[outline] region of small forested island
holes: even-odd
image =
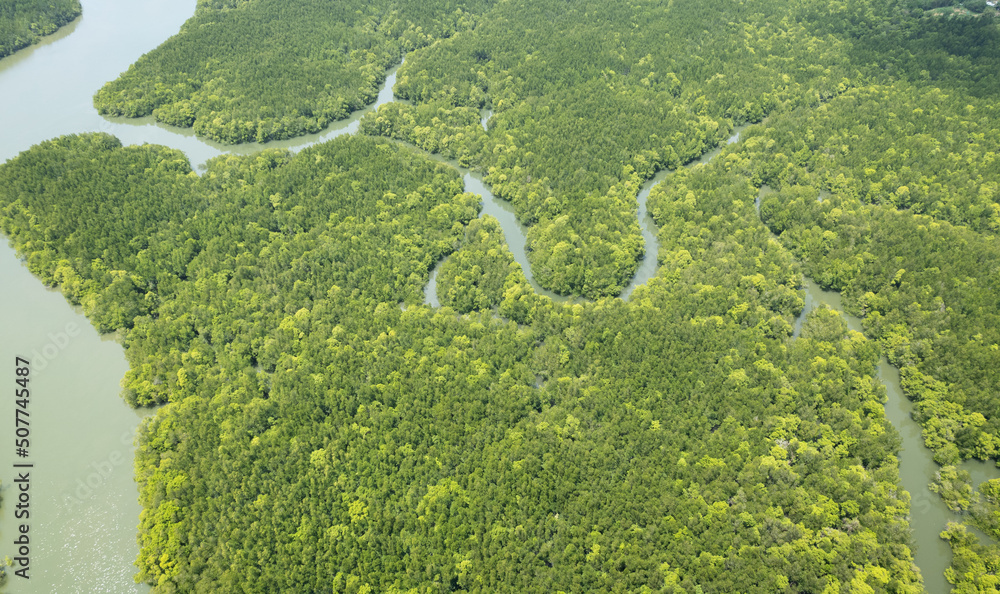
[[[81,6],[79,0],[1,0],[0,5],[0,58],[37,42],[39,38],[54,33],[58,28],[71,22],[81,14]]]
[[[941,527],[955,557],[945,576],[961,594],[1000,588],[1000,478],[974,485],[959,463],[1000,458],[1000,107],[1000,30],[990,10],[944,19],[923,1],[725,0],[443,2],[205,1],[176,37],[145,56],[93,98],[102,113],[154,117],[224,143],[258,142],[310,133],[372,101],[387,68],[405,58],[395,90],[401,98],[362,118],[359,133],[293,152],[273,149],[212,159],[199,176],[182,152],[161,146],[126,146],[106,133],[71,134],[38,144],[0,167],[0,225],[34,274],[81,306],[99,330],[120,332],[130,366],[122,387],[132,406],[162,405],[141,430],[135,466],[143,508],[137,578],[159,592],[334,592],[420,592],[915,593],[924,591],[910,536],[911,499],[899,482],[900,436],[886,418],[877,367],[883,354],[896,367],[940,472],[924,481],[966,522]],[[506,246],[502,230],[441,156],[478,170],[527,226],[531,270],[542,287],[581,299],[564,304],[536,292]],[[617,297],[646,251],[636,218],[638,188],[662,168],[674,170],[650,192],[648,208],[658,227],[658,274],[624,300]],[[801,319],[803,276],[842,293],[847,310],[863,318],[864,334],[849,329],[840,314],[822,306]],[[682,168],[747,124],[736,141],[706,164]],[[436,265],[439,307],[424,306],[423,288]]]

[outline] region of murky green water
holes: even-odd
[[[623,300],[628,300],[635,288],[646,283],[658,272],[658,227],[648,211],[647,204],[649,195],[653,187],[659,184],[672,170],[662,170],[644,184],[637,195],[638,205],[638,210],[637,214],[641,232],[644,242],[644,254],[634,275],[632,280],[623,290],[620,296]],[[684,166],[689,167],[707,163],[719,154],[725,146],[720,146],[702,155],[702,157]],[[738,141],[742,132],[748,126],[742,125],[734,129],[732,135],[728,138],[726,145],[732,144]]]
[[[939,468],[933,459],[933,452],[924,447],[919,425],[910,417],[914,406],[904,395],[900,386],[899,371],[883,358],[879,365],[878,376],[887,390],[886,417],[901,434],[900,473],[902,487],[911,494],[911,526],[915,548],[915,561],[924,578],[926,591],[935,594],[950,592],[951,587],[944,578],[944,571],[951,563],[951,553],[948,544],[938,537],[949,521],[960,521],[967,518],[948,509],[941,498],[927,488]],[[509,203],[495,199],[481,179],[451,161],[445,161],[465,172],[466,190],[484,196],[484,214],[491,214],[499,219],[509,246],[537,291],[543,294],[552,294],[539,288],[531,277],[525,251],[526,229],[516,221]],[[656,274],[658,243],[656,238],[657,228],[645,206],[651,189],[669,174],[664,170],[645,183],[639,194],[639,219],[646,247],[646,255],[629,286],[621,294],[626,300],[633,290]],[[844,312],[839,293],[821,289],[808,278],[805,284],[805,309],[795,322],[793,336],[798,336],[806,314],[823,304],[841,312],[851,329],[863,333],[861,320]],[[991,464],[978,461],[968,461],[961,467],[970,472],[975,485],[992,478],[1000,477],[1000,471]],[[436,267],[425,290],[425,302],[437,307],[436,284]],[[688,166],[707,163],[721,152],[721,147],[709,152]],[[728,144],[738,141],[742,127],[735,131]],[[759,198],[770,192],[770,187],[761,189],[756,205],[759,211]],[[822,191],[817,199],[822,200],[828,193]],[[973,531],[985,538],[980,531]]]
[[[508,247],[519,264],[536,293],[547,296],[558,302],[574,302],[580,299],[559,295],[540,286],[534,279],[527,256],[527,228],[516,219],[512,205],[494,196],[479,174],[468,170],[455,161],[442,158],[436,155],[428,155],[463,172],[466,191],[481,195],[483,199],[481,215],[491,215],[498,219],[503,230]],[[631,281],[619,296],[626,301],[635,288],[649,281],[658,271],[658,228],[648,211],[647,202],[652,188],[661,182],[670,174],[672,170],[662,170],[643,185],[637,196],[638,207],[637,215],[644,244],[644,254]],[[433,270],[424,291],[426,305],[439,306],[437,295],[437,276],[442,260]],[[720,153],[723,147],[718,147],[685,166],[690,167],[708,162]],[[737,142],[745,125],[735,128],[726,145]],[[493,111],[486,109],[482,117],[482,124],[485,130]]]
[[[13,395],[14,356],[24,356],[31,362],[29,415],[31,444],[28,458],[15,457],[14,398],[4,398],[0,418],[0,474],[5,502],[0,513],[0,555],[19,556],[13,541],[23,520],[15,518],[14,462],[30,462],[28,580],[10,574],[6,591],[13,594],[120,593],[149,591],[134,583],[137,528],[140,510],[133,474],[133,440],[141,415],[122,402],[119,383],[128,367],[120,344],[98,335],[83,315],[73,310],[59,293],[48,290],[23,267],[4,237],[0,237],[0,380],[5,394]],[[156,126],[111,123],[98,116],[91,103],[92,93],[175,32],[194,11],[195,0],[83,0],[83,16],[37,45],[0,60],[0,161],[5,161],[41,141],[70,132],[108,131],[131,143],[183,137]]]
[[[508,247],[515,261],[521,266],[526,278],[536,293],[546,296],[557,302],[574,302],[576,298],[557,294],[540,286],[534,278],[527,256],[527,228],[516,219],[513,207],[509,202],[496,198],[478,173],[466,169],[453,160],[448,160],[436,155],[427,155],[436,160],[451,165],[463,173],[464,190],[482,196],[480,216],[490,215],[497,219],[503,232]],[[425,303],[434,306],[440,306],[437,294],[437,276],[445,257],[433,269],[428,283],[424,287]]]
[[[915,547],[915,562],[921,570],[927,592],[937,594],[949,593],[951,588],[942,573],[950,565],[952,556],[948,543],[938,537],[949,521],[961,521],[969,518],[949,510],[940,497],[929,490],[928,485],[940,467],[933,461],[933,452],[924,446],[920,427],[912,418],[913,404],[902,392],[899,371],[883,357],[879,363],[878,377],[885,386],[888,398],[885,407],[886,416],[901,435],[902,445],[899,460],[899,470],[902,487],[911,494],[911,516],[910,521]],[[806,314],[823,304],[841,313],[850,329],[862,332],[862,320],[844,312],[839,292],[822,290],[816,283],[807,279],[804,287],[806,294],[805,307],[795,324],[795,337],[799,332]],[[968,461],[960,467],[971,472],[974,485],[1000,476],[1000,469],[981,461]],[[974,530],[982,538],[987,538],[980,531]]]
[[[30,404],[33,446],[27,461],[31,463],[30,580],[11,575],[5,591],[15,594],[148,592],[148,587],[134,584],[137,527],[141,510],[133,477],[133,438],[141,416],[121,400],[119,383],[128,367],[120,344],[98,336],[83,315],[73,310],[59,293],[48,290],[23,267],[4,237],[0,237],[0,380],[13,384],[13,356],[39,352],[31,383],[38,396]],[[198,140],[192,132],[155,123],[152,119],[102,118],[92,106],[92,94],[142,55],[178,31],[183,22],[194,13],[195,0],[83,0],[84,16],[35,46],[0,61],[0,161],[6,161],[35,144],[65,134],[98,131],[114,134],[125,144],[157,143],[184,151],[195,168],[222,153],[250,154],[266,148],[298,149],[357,131],[361,115],[392,99],[395,68],[391,69],[375,104],[317,134],[286,141],[230,147]],[[8,503],[0,511],[0,555],[18,556],[11,538],[21,524],[9,503],[16,455],[12,448],[15,426],[5,421],[0,430],[0,478]],[[13,419],[12,405],[0,418]],[[71,324],[75,336],[66,334]]]
[[[644,253],[631,282],[624,288],[620,295],[623,300],[627,300],[635,288],[649,281],[656,273],[658,269],[658,227],[648,211],[647,204],[649,195],[653,187],[661,183],[664,178],[671,173],[671,170],[662,170],[645,183],[640,190],[637,197],[638,209],[637,215],[644,244]]]
[[[100,116],[92,105],[92,96],[104,83],[114,79],[139,57],[175,34],[195,10],[195,0],[83,0],[83,16],[38,45],[0,60],[0,122],[4,130],[0,142],[0,160],[4,161],[35,144],[64,134],[99,131],[115,135],[125,144],[159,144],[182,150],[196,169],[201,169],[207,159],[223,154],[252,154],[267,148],[285,148],[296,150],[343,135],[356,132],[362,115],[391,99],[396,67],[391,69],[375,104],[333,124],[321,133],[262,144],[224,145],[196,138],[192,130],[167,126],[156,122],[150,117],[136,119]]]
[[[134,434],[142,414],[129,408],[119,397],[119,382],[128,367],[120,344],[98,335],[84,316],[71,308],[59,292],[48,290],[23,267],[4,238],[0,238],[0,333],[0,380],[4,393],[13,396],[15,356],[30,360],[28,419],[30,432],[28,458],[14,457],[14,398],[3,398],[0,416],[0,478],[3,482],[4,509],[0,515],[0,555],[18,556],[12,542],[21,523],[29,524],[29,581],[10,575],[6,592],[47,594],[69,592],[141,592],[149,589],[133,584],[134,561],[137,554],[136,533],[140,510],[132,466]],[[12,482],[16,476],[13,463],[30,463],[28,519],[16,519],[14,513],[18,494]]]
[[[141,415],[125,406],[119,395],[119,382],[127,367],[120,345],[99,335],[58,293],[46,289],[26,271],[4,240],[0,241],[0,380],[13,388],[13,357],[27,355],[32,362],[31,398],[31,467],[31,581],[11,577],[8,593],[137,592],[148,589],[133,583],[136,527],[140,510],[132,474],[133,436]],[[117,135],[124,144],[158,143],[185,151],[195,168],[223,152],[247,154],[271,147],[297,149],[356,131],[362,114],[392,100],[393,68],[374,105],[318,134],[264,145],[223,146],[199,140],[190,131],[167,127],[146,119],[103,118],[91,107],[92,92],[176,31],[194,11],[195,0],[83,0],[84,16],[42,43],[0,61],[0,160],[5,160],[43,140],[68,133],[102,131]],[[901,395],[898,372],[883,360],[878,372],[890,395],[885,414],[903,436],[900,470],[903,485],[912,495],[912,523],[917,559],[931,594],[950,590],[941,573],[950,561],[949,548],[937,536],[949,519],[958,519],[926,486],[937,467],[921,440],[918,426],[910,419],[911,403]],[[464,174],[466,190],[484,196],[483,212],[499,219],[510,249],[536,291],[559,300],[566,299],[539,288],[532,276],[526,253],[526,229],[516,221],[510,204],[496,199],[479,176],[459,167]],[[0,426],[0,477],[8,503],[0,514],[0,554],[16,555],[9,540],[18,527],[9,504],[14,461],[12,421]],[[639,219],[648,253],[623,297],[656,273],[656,228],[645,209],[650,188],[664,178],[665,172],[646,183],[639,197]],[[807,283],[806,310],[823,303],[840,310],[839,295]],[[991,464],[966,463],[977,483],[1000,474]],[[427,291],[427,301],[436,305],[435,272]],[[860,320],[845,315],[851,328],[860,330]],[[12,419],[14,407],[10,403],[0,418]],[[715,149],[697,162],[706,162],[719,153]],[[485,128],[491,113],[486,111],[482,121]]]

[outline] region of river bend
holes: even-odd
[[[7,362],[17,353],[39,353],[32,413],[38,427],[32,461],[36,461],[37,520],[31,525],[38,543],[32,564],[38,569],[28,586],[18,585],[17,592],[143,592],[149,588],[133,583],[136,527],[139,511],[131,465],[134,450],[131,439],[142,415],[120,400],[118,382],[128,367],[119,344],[97,335],[83,316],[27,272],[10,247],[0,245],[0,323],[5,336],[0,355]],[[99,131],[115,135],[125,144],[155,143],[182,150],[198,172],[208,159],[223,154],[251,154],[270,147],[296,150],[346,134],[356,133],[361,116],[392,100],[396,68],[390,70],[374,104],[316,134],[278,142],[230,146],[197,139],[192,131],[166,126],[150,118],[135,119],[101,117],[92,106],[92,93],[171,35],[194,13],[195,0],[83,0],[83,17],[36,45],[0,60],[0,88],[19,90],[0,94],[0,162],[37,143],[64,134]],[[889,396],[885,413],[903,437],[900,471],[903,485],[913,496],[911,511],[917,560],[930,593],[949,590],[942,574],[951,557],[947,544],[936,537],[948,519],[957,519],[926,486],[937,466],[920,439],[920,430],[909,414],[912,406],[899,389],[898,372],[883,360],[878,370]],[[446,161],[464,174],[465,190],[483,196],[483,212],[499,219],[510,250],[537,292],[559,301],[569,300],[537,286],[527,259],[526,230],[517,220],[509,203],[496,199],[479,175]],[[657,273],[657,229],[645,205],[652,188],[670,173],[663,170],[644,184],[638,195],[638,217],[646,251],[634,278],[621,294],[623,300]],[[807,280],[805,313],[823,302],[841,311],[838,294],[823,291]],[[975,463],[965,465],[977,483],[997,475],[997,469]],[[0,517],[0,531],[6,540],[15,527],[7,505]],[[426,290],[426,302],[436,306],[436,267]],[[849,327],[860,331],[860,320],[845,314]],[[695,164],[710,161],[722,148],[704,154]],[[480,122],[486,130],[492,112],[486,109]],[[66,342],[61,338],[72,328],[79,330]],[[739,128],[729,141],[738,141]],[[3,474],[5,487],[11,478]]]

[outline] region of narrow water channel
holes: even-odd
[[[652,188],[661,183],[673,170],[662,170],[643,185],[638,194],[638,220],[644,243],[644,254],[634,275],[632,280],[622,291],[620,298],[627,301],[635,288],[646,283],[658,272],[658,227],[648,211],[647,202]],[[723,145],[715,148],[683,167],[691,167],[709,162],[722,152],[723,147],[737,142],[747,125],[745,124],[733,129],[732,134]]]
[[[10,579],[6,591],[15,594],[50,594],[54,592],[145,592],[148,586],[134,584],[137,527],[141,510],[133,477],[134,436],[143,412],[130,409],[121,399],[119,381],[128,368],[120,345],[110,338],[99,336],[86,319],[57,292],[47,289],[25,269],[5,238],[0,238],[0,360],[12,363],[14,356],[36,353],[53,354],[33,362],[31,413],[33,445],[28,460],[35,465],[32,476],[30,580]],[[0,163],[37,143],[70,133],[103,132],[117,136],[125,145],[155,143],[184,151],[196,172],[208,159],[224,154],[252,154],[269,147],[295,150],[357,132],[362,115],[392,100],[397,67],[390,69],[374,103],[318,133],[285,141],[229,146],[198,139],[191,130],[164,126],[150,117],[138,119],[101,117],[92,106],[93,93],[143,55],[174,34],[194,12],[196,0],[83,0],[83,16],[37,45],[0,60],[0,88],[18,91],[0,93]],[[0,539],[16,533],[21,522],[13,515],[9,502],[13,453],[6,449],[0,455],[0,488],[9,501],[0,508]],[[466,172],[466,189],[486,196],[484,212],[500,219],[507,229],[519,229],[508,204],[495,202],[478,176]],[[522,232],[522,241],[513,251],[528,272]],[[12,438],[13,427],[3,425],[0,435]],[[6,544],[0,554],[18,556]],[[75,334],[62,346],[67,327]]]
[[[516,262],[521,266],[526,278],[536,293],[546,296],[558,303],[571,303],[580,299],[570,296],[559,295],[540,286],[534,278],[527,255],[527,228],[516,219],[513,207],[510,203],[494,196],[480,174],[463,167],[453,160],[446,159],[438,155],[425,153],[428,157],[456,168],[463,174],[464,191],[482,196],[480,217],[490,215],[497,219],[503,232],[507,246]],[[430,278],[424,289],[424,303],[435,307],[440,305],[437,293],[437,276],[441,266],[447,260],[447,256],[437,263],[431,271]]]
[[[527,228],[516,219],[513,206],[509,202],[495,197],[481,175],[462,166],[455,160],[424,152],[428,157],[451,166],[463,173],[464,191],[480,195],[483,201],[480,216],[490,215],[496,218],[499,222],[509,249],[536,293],[548,297],[558,303],[573,303],[582,301],[579,297],[560,295],[539,285],[535,279],[527,255]],[[634,288],[645,283],[656,274],[658,248],[657,227],[647,209],[647,200],[652,187],[664,179],[673,170],[662,170],[643,185],[638,195],[638,217],[647,252],[630,283],[621,294],[621,298],[627,300]],[[441,266],[448,258],[444,258],[435,265],[424,288],[424,303],[434,307],[440,306],[437,291],[437,277]],[[392,92],[395,80],[395,67],[379,95],[379,99],[369,110],[391,101],[397,101]],[[684,166],[689,167],[708,162],[722,151],[722,147],[718,147]],[[488,131],[488,123],[493,114],[491,109],[485,107],[480,118],[483,129]],[[744,125],[734,129],[726,144],[737,142]]]
[[[98,114],[92,103],[93,94],[106,82],[114,79],[142,55],[175,34],[194,12],[196,0],[83,0],[83,16],[38,45],[0,60],[0,89],[14,89],[18,91],[0,93],[0,122],[4,129],[0,141],[0,163],[40,142],[70,133],[103,132],[119,137],[123,145],[159,144],[183,151],[196,171],[201,171],[208,159],[224,154],[254,154],[266,148],[286,148],[294,151],[358,131],[360,117],[393,99],[392,89],[398,65],[389,70],[375,103],[336,122],[320,133],[261,144],[225,145],[197,138],[192,129],[178,128],[156,122],[152,116],[141,118],[107,117]]]
[[[132,582],[139,508],[132,472],[133,436],[141,416],[121,401],[118,383],[127,367],[120,345],[97,334],[83,316],[29,274],[4,240],[0,240],[0,362],[11,363],[14,356],[29,354],[33,360],[31,409],[32,431],[32,581],[11,582],[9,593],[94,592],[140,592],[148,589]],[[318,134],[269,144],[219,145],[196,138],[192,131],[165,126],[151,119],[101,118],[92,107],[92,93],[175,32],[194,12],[195,0],[82,0],[84,16],[40,44],[0,60],[0,89],[16,91],[0,93],[0,162],[39,142],[64,134],[97,131],[113,134],[126,144],[157,143],[184,151],[195,169],[202,169],[207,159],[223,154],[251,154],[266,148],[298,149],[357,131],[361,116],[392,100],[396,68],[390,70],[374,104]],[[898,372],[883,360],[878,371],[889,395],[885,413],[904,438],[899,467],[903,485],[913,496],[911,513],[917,561],[931,594],[950,590],[942,575],[951,558],[947,545],[936,536],[948,519],[958,519],[926,486],[937,467],[910,416],[912,404],[900,393]],[[509,248],[537,292],[560,301],[568,300],[536,285],[526,256],[526,229],[517,222],[510,204],[495,198],[479,176],[449,161],[464,174],[465,190],[483,196],[483,212],[500,220]],[[658,173],[639,193],[639,218],[647,254],[622,299],[656,273],[658,246],[655,227],[645,207],[649,192],[669,172]],[[806,283],[806,312],[823,302],[840,311],[839,295]],[[9,502],[12,452],[3,449],[0,465],[3,493]],[[0,535],[5,543],[17,526],[7,504],[0,514]],[[977,483],[999,475],[989,464],[965,464]],[[427,301],[436,304],[436,267],[428,284]],[[849,326],[860,331],[860,320],[845,314]],[[722,148],[711,151],[693,164],[710,161]],[[485,130],[492,113],[487,109],[480,121]],[[0,434],[5,440],[12,428],[4,426]],[[729,143],[739,139],[738,128]]]
[[[877,377],[886,389],[885,415],[900,435],[899,473],[901,486],[911,495],[910,524],[915,564],[920,568],[926,591],[931,594],[951,592],[951,586],[944,577],[944,571],[951,565],[952,555],[949,545],[939,537],[949,521],[966,521],[968,517],[951,511],[940,496],[930,491],[928,487],[940,467],[933,459],[933,451],[924,446],[921,427],[913,418],[913,403],[903,394],[899,372],[883,355],[878,364]],[[806,276],[803,287],[805,294],[804,308],[793,324],[793,338],[797,338],[807,315],[816,308],[824,305],[840,313],[849,329],[864,334],[862,320],[844,311],[839,292],[824,290]],[[974,487],[987,480],[1000,477],[1000,470],[992,464],[976,460],[969,460],[959,466],[970,473]],[[759,217],[761,199],[775,191],[766,185],[761,187],[754,203]],[[984,544],[990,542],[989,537],[973,526],[968,527]],[[821,190],[817,198],[820,202],[831,194],[826,190]]]
[[[641,233],[644,243],[644,253],[632,280],[621,292],[620,298],[627,301],[635,288],[648,282],[656,273],[658,269],[658,227],[648,211],[647,203],[649,195],[653,187],[660,183],[672,170],[661,170],[642,186],[637,196],[638,206],[637,214]]]
[[[507,245],[536,293],[547,296],[559,303],[580,302],[579,298],[560,295],[542,287],[535,281],[527,256],[527,228],[517,221],[511,204],[494,196],[479,174],[462,167],[454,160],[444,159],[438,155],[428,154],[431,158],[451,165],[464,174],[465,191],[481,195],[483,199],[483,208],[480,215],[492,215],[499,220]],[[644,245],[644,255],[631,281],[622,291],[620,298],[627,301],[634,289],[650,280],[658,271],[658,228],[648,211],[647,202],[652,188],[668,176],[673,170],[661,170],[642,186],[637,196],[638,208],[637,214]],[[446,257],[434,267],[424,291],[426,305],[439,306],[437,292],[437,274]],[[689,167],[707,163],[720,153],[724,146],[719,146],[684,166]],[[725,145],[736,143],[746,125],[735,127]],[[481,122],[485,130],[493,111],[486,109],[483,113]]]
[[[910,526],[913,534],[912,541],[915,545],[914,559],[922,574],[926,591],[931,594],[943,594],[951,591],[951,586],[944,577],[944,571],[949,567],[952,557],[950,546],[938,536],[946,527],[947,522],[968,520],[968,516],[952,512],[945,504],[941,497],[929,490],[928,485],[940,467],[933,459],[933,452],[924,446],[920,427],[912,418],[913,404],[904,394],[901,387],[899,370],[882,357],[879,363],[877,377],[886,388],[887,400],[885,407],[886,417],[899,432],[902,442],[899,457],[899,470],[901,485],[911,496]],[[798,337],[805,315],[824,304],[841,314],[850,329],[863,333],[862,319],[844,312],[839,292],[823,290],[808,277],[804,282],[805,307],[795,322],[794,336]],[[973,460],[959,466],[971,473],[974,486],[992,478],[1000,477],[1000,470],[990,464]],[[970,526],[984,544],[988,542],[988,536]]]

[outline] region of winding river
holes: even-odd
[[[933,457],[933,452],[924,446],[920,427],[912,418],[913,405],[902,392],[899,371],[883,357],[879,363],[878,377],[887,391],[886,417],[898,431],[902,440],[899,471],[902,487],[911,494],[911,528],[915,545],[914,558],[923,575],[926,591],[934,594],[948,592],[951,587],[943,576],[951,561],[950,546],[938,536],[949,521],[961,521],[966,518],[948,509],[941,498],[929,490],[928,485],[939,468]],[[490,214],[499,218],[509,247],[536,291],[559,300],[565,299],[539,287],[532,277],[525,250],[526,229],[515,220],[510,203],[496,199],[478,175],[459,166],[456,162],[432,156],[464,171],[466,190],[483,196],[483,215]],[[657,273],[658,229],[647,209],[647,199],[653,187],[664,180],[672,171],[664,169],[644,184],[638,195],[638,216],[647,251],[630,284],[622,291],[621,298],[626,300],[637,286],[647,282]],[[839,292],[823,290],[810,279],[804,279],[805,307],[794,323],[793,338],[799,336],[805,317],[818,306],[825,305],[841,313],[850,329],[863,333],[861,319],[844,312]],[[973,460],[962,464],[961,468],[970,472],[974,485],[999,476],[1000,472],[993,465]],[[437,306],[436,280],[440,262],[432,272],[430,280],[425,290],[425,303]],[[707,163],[720,154],[724,147],[717,147],[685,167]],[[735,128],[726,145],[737,142],[746,125]],[[764,186],[755,203],[759,213],[760,199],[772,190]],[[486,112],[481,119],[484,127],[492,113]],[[985,543],[988,536],[970,527]],[[830,193],[822,190],[816,200],[821,201]]]
[[[133,436],[142,416],[121,401],[118,382],[127,368],[121,346],[107,337],[100,337],[79,312],[29,274],[6,242],[0,242],[0,327],[3,333],[0,355],[9,364],[16,354],[33,356],[31,415],[33,475],[31,581],[11,580],[8,591],[18,593],[85,592],[142,592],[149,589],[132,581],[137,550],[135,535],[140,510],[132,476]],[[272,147],[297,149],[357,131],[359,118],[394,98],[395,68],[390,71],[375,104],[317,134],[264,145],[225,146],[197,139],[191,131],[167,127],[148,119],[101,118],[92,107],[92,94],[142,55],[175,33],[195,9],[195,0],[83,0],[83,17],[37,45],[0,60],[0,108],[0,161],[5,161],[34,144],[63,134],[94,131],[113,133],[125,144],[157,143],[184,151],[198,172],[208,159],[226,153],[248,154]],[[900,394],[898,372],[883,360],[878,371],[889,395],[885,413],[903,437],[900,471],[903,485],[913,496],[912,519],[917,562],[932,594],[949,590],[941,574],[951,558],[947,546],[936,535],[954,515],[926,487],[937,466],[920,439],[919,428],[910,417],[911,403]],[[463,173],[466,190],[483,196],[483,211],[499,220],[509,247],[536,291],[562,302],[568,299],[538,287],[527,261],[525,228],[516,221],[510,204],[496,199],[478,175],[449,162]],[[657,229],[645,206],[651,188],[669,174],[666,170],[644,184],[638,196],[638,217],[647,252],[622,299],[657,273]],[[806,313],[823,302],[840,311],[839,296],[806,282]],[[12,453],[5,447],[0,454],[0,478],[9,501]],[[5,544],[17,528],[8,504],[0,514],[0,536]],[[986,464],[966,464],[977,483],[999,473]],[[436,267],[426,290],[426,302],[436,305]],[[11,427],[0,428],[0,439],[8,444]],[[845,314],[849,326],[860,331],[860,321]],[[710,161],[722,148],[706,154],[695,163]],[[481,121],[485,129],[493,112],[486,110]],[[739,129],[728,141],[738,141]],[[10,550],[4,543],[0,555]]]
[[[480,195],[482,199],[480,217],[488,215],[496,218],[499,222],[509,249],[516,262],[521,266],[526,278],[536,293],[546,296],[559,303],[571,303],[581,301],[576,297],[559,295],[540,286],[535,279],[527,255],[527,228],[516,219],[513,207],[509,202],[495,197],[479,173],[466,169],[453,160],[446,159],[437,155],[427,154],[430,158],[447,164],[462,172],[465,191]],[[424,303],[436,307],[440,305],[437,293],[437,276],[441,266],[447,259],[447,256],[437,263],[431,272],[429,280],[424,289]]]
[[[548,297],[559,303],[583,302],[579,297],[559,295],[539,285],[534,278],[527,256],[527,228],[516,219],[512,205],[506,201],[495,197],[480,175],[463,167],[455,160],[444,159],[438,155],[427,155],[433,159],[449,164],[464,174],[465,191],[478,194],[483,198],[481,216],[490,215],[499,220],[507,245],[535,292]],[[673,170],[661,170],[643,184],[637,196],[638,206],[637,214],[644,243],[644,254],[631,281],[620,294],[620,298],[627,301],[635,288],[646,283],[656,274],[658,267],[658,228],[647,208],[648,197],[652,189],[670,174]],[[440,305],[437,293],[437,276],[445,257],[434,267],[424,291],[426,304],[436,307]],[[710,162],[724,148],[720,146],[704,154],[699,158],[684,166],[689,167]],[[746,124],[735,128],[725,145],[737,142]],[[482,127],[488,131],[487,124],[493,113],[490,109],[484,109],[481,120]]]
[[[647,208],[648,197],[653,187],[659,183],[673,171],[662,170],[643,185],[637,197],[638,203],[638,219],[644,243],[644,255],[640,262],[631,282],[623,290],[620,296],[623,300],[628,300],[635,288],[646,283],[655,275],[658,268],[658,228]],[[707,163],[720,154],[723,147],[720,146],[704,154],[699,158],[686,165],[686,167]],[[738,142],[742,132],[747,126],[743,125],[734,128],[731,135],[726,142],[726,146]]]
[[[940,467],[933,459],[933,452],[924,446],[921,428],[913,419],[913,403],[904,395],[900,381],[900,372],[883,357],[879,361],[877,376],[886,389],[887,399],[885,406],[886,417],[897,430],[901,438],[901,453],[899,457],[899,472],[901,485],[911,496],[910,525],[915,545],[914,558],[916,564],[921,570],[926,590],[931,593],[949,592],[951,587],[944,577],[944,571],[950,565],[952,556],[949,545],[939,537],[949,521],[962,521],[968,518],[950,510],[939,496],[930,491],[928,485]],[[805,303],[803,310],[795,321],[792,336],[797,338],[808,313],[824,305],[840,313],[851,330],[863,333],[862,319],[845,312],[838,292],[823,290],[812,279],[804,278]],[[1000,471],[994,465],[978,460],[968,460],[959,467],[969,472],[974,486],[990,479],[1000,477]],[[766,185],[761,188],[754,203],[759,216],[761,199],[774,191]],[[990,537],[974,527],[968,526],[984,543],[990,542]],[[817,198],[820,203],[831,193],[822,189]]]

